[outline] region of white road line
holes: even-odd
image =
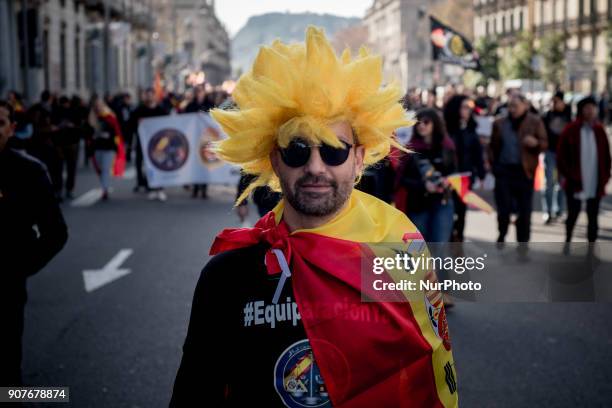
[[[104,286],[118,279],[131,273],[131,269],[119,268],[133,252],[133,249],[121,249],[102,269],[94,270],[84,270],[83,273],[84,284],[86,292],[91,292]]]
[[[70,205],[74,207],[85,207],[90,206],[94,204],[101,199],[102,195],[102,189],[98,188],[94,188],[73,200]]]

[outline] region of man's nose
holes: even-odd
[[[322,159],[320,155],[319,148],[317,147],[312,147],[310,157],[308,161],[305,166],[305,170],[313,174],[321,174],[326,172],[326,166]]]

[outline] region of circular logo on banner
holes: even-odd
[[[218,130],[212,127],[206,127],[203,131],[200,137],[199,150],[199,155],[202,162],[206,167],[210,169],[223,165],[223,163],[216,154],[214,150],[214,142],[221,140],[221,138]]]
[[[183,133],[177,129],[167,128],[157,131],[150,140],[148,146],[148,155],[153,165],[158,169],[164,171],[175,171],[182,167],[187,162],[189,151],[189,144],[187,139]]]
[[[277,392],[286,406],[290,408],[319,407],[331,408],[331,402],[318,367],[314,359],[313,352],[307,339],[296,342],[288,347],[280,356],[275,364],[274,375],[274,385]]]

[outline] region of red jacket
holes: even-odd
[[[580,151],[581,129],[583,122],[580,118],[567,125],[560,136],[557,149],[557,165],[559,173],[565,178],[564,189],[571,194],[582,191],[582,181],[580,157]],[[610,178],[611,164],[611,157],[608,139],[605,131],[602,125],[596,122],[592,126],[596,141],[598,156],[598,175],[597,196],[602,197],[605,193],[605,186]]]

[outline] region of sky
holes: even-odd
[[[315,13],[323,14],[327,13],[347,17],[357,17],[362,18],[367,8],[370,7],[374,0],[344,0],[340,1],[334,0],[216,0],[215,5],[216,13],[218,17],[228,30],[231,38],[246,24],[249,17],[262,14],[269,12],[283,12],[288,11],[294,13],[305,12],[307,11]]]

